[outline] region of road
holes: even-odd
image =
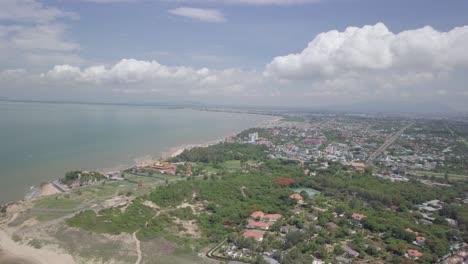
[[[384,151],[391,145],[392,145],[397,138],[407,129],[414,124],[410,124],[406,126],[405,126],[395,133],[388,139],[373,153],[369,156],[366,162],[367,165],[372,165],[374,160]]]

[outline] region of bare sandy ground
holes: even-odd
[[[46,248],[37,249],[26,245],[19,244],[12,240],[9,234],[7,234],[4,230],[0,230],[0,263],[8,263],[41,264],[74,264],[75,262],[72,256],[64,253],[60,253],[52,249]]]
[[[40,189],[38,195],[38,197],[42,197],[51,195],[59,193],[61,193],[61,191],[56,188],[52,183],[45,183],[47,184],[43,184]]]

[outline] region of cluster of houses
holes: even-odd
[[[245,238],[251,237],[257,241],[262,241],[265,231],[269,230],[271,225],[283,217],[281,214],[266,214],[261,211],[253,212],[248,220],[247,229],[242,233]]]
[[[432,224],[432,223],[435,219],[434,215],[433,214],[438,212],[439,211],[443,208],[442,202],[439,200],[431,200],[418,205],[417,206],[417,207],[423,218],[420,221],[425,224]]]

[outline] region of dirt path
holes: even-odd
[[[136,233],[141,229],[139,229],[133,233],[133,238],[135,242],[136,246],[137,255],[137,259],[135,263],[136,264],[140,264],[142,259],[142,254],[140,242],[138,238],[136,237]]]
[[[136,235],[141,229],[142,228],[140,228],[133,233],[133,238],[135,242],[136,246],[137,255],[137,259],[135,263],[136,264],[140,264],[142,259],[142,255],[141,246],[140,242]],[[158,211],[154,216],[145,223],[145,227],[147,227],[150,221],[156,218],[162,212],[169,211],[167,210],[161,210],[163,211]]]
[[[247,197],[244,191],[244,189],[246,189],[245,185],[244,187],[243,185],[240,189],[243,196],[245,199]]]

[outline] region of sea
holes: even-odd
[[[67,171],[80,170],[114,171],[130,167],[146,159],[154,159],[164,156],[181,146],[207,143],[222,139],[237,132],[273,119],[271,116],[235,113],[203,111],[187,109],[164,109],[148,106],[81,104],[17,102],[2,102],[0,104],[0,204],[24,198],[33,186],[62,177]]]

